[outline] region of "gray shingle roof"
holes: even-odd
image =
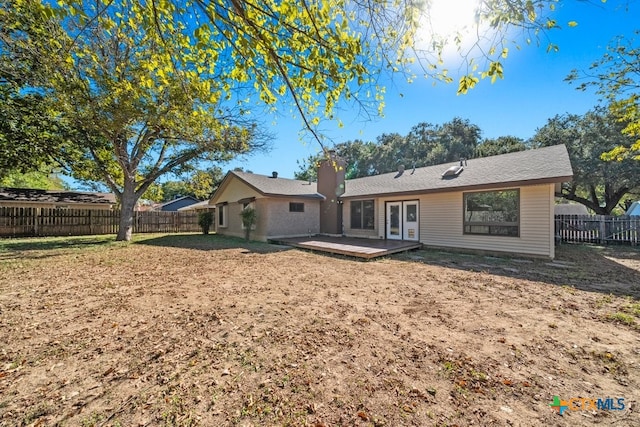
[[[442,173],[450,167],[459,164],[458,162],[415,169],[408,168],[401,174],[396,172],[361,178],[346,181],[343,198],[397,194],[451,191],[465,189],[477,189],[500,186],[512,186],[525,184],[565,182],[571,180],[573,173],[565,145],[558,145],[549,147],[482,158],[469,159],[462,172],[454,178],[442,179]]]
[[[263,195],[276,196],[297,197],[319,199],[325,199],[322,195],[317,192],[317,186],[315,182],[311,182],[284,178],[275,178],[268,176],[244,172],[232,171],[228,175],[232,174],[240,179]]]
[[[24,189],[16,188],[0,188],[0,201],[27,202],[54,203],[67,203],[72,204],[76,203],[107,204],[116,204],[116,198],[113,193],[94,193],[73,191],[57,190]]]
[[[401,174],[396,172],[348,180],[345,184],[345,193],[340,197],[349,198],[371,196],[467,190],[504,186],[514,186],[528,184],[565,182],[571,180],[573,173],[567,150],[563,144],[549,147],[469,160],[461,173],[454,177],[443,179],[442,175],[448,168],[460,164],[456,162],[414,169],[408,168]],[[273,196],[296,197],[323,199],[322,195],[318,193],[316,183],[235,171],[230,171],[225,180],[234,175],[263,195]]]

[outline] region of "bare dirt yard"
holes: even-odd
[[[0,426],[592,426],[640,426],[640,248],[561,245],[556,262],[459,254],[433,250],[416,251],[367,262],[260,243],[193,234],[136,236],[133,244],[116,243],[112,237],[0,240]]]

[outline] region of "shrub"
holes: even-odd
[[[203,234],[209,234],[210,227],[213,222],[213,213],[210,211],[204,211],[206,212],[201,212],[198,217],[198,225],[202,228]]]
[[[245,240],[249,240],[252,227],[256,223],[257,219],[257,213],[255,209],[248,207],[241,211],[240,215],[242,219],[242,223],[245,228]]]

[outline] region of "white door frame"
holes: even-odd
[[[392,240],[401,240],[403,235],[402,230],[402,202],[397,201],[395,202],[386,202],[386,207],[385,209],[386,215],[385,219],[386,223],[386,238]]]
[[[403,215],[402,228],[403,232],[402,235],[403,240],[415,241],[419,240],[419,200],[412,200],[410,201],[403,201]]]
[[[409,200],[407,201],[391,201],[385,202],[385,210],[386,238],[392,240],[402,240],[419,241],[419,200]]]

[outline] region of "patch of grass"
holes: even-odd
[[[594,358],[598,359],[604,363],[604,369],[611,374],[615,376],[623,376],[627,375],[627,369],[619,359],[615,353],[607,351],[600,352],[596,352],[592,351],[591,354]]]
[[[636,326],[635,318],[631,315],[623,312],[617,312],[615,313],[606,315],[607,320],[615,322],[624,324],[628,326]]]
[[[198,418],[187,406],[180,395],[174,394],[169,397],[165,397],[165,402],[168,403],[168,407],[161,414],[164,426],[168,427],[171,426],[178,426],[189,427],[198,425]]]
[[[0,239],[0,251],[42,251],[62,249],[79,249],[96,248],[111,244],[115,242],[115,235],[99,235],[95,236],[73,236],[53,237],[31,238],[20,238]]]
[[[621,309],[624,312],[634,316],[640,318],[640,302],[631,302],[628,304],[623,306]]]
[[[171,247],[188,249],[207,250],[236,249],[244,249],[248,253],[267,253],[280,251],[289,247],[276,245],[264,242],[254,241],[247,242],[245,239],[214,234],[205,235],[200,233],[196,234],[190,234],[143,235],[134,235],[133,242],[137,244],[156,246]]]
[[[23,419],[22,425],[28,425],[41,418],[54,412],[52,407],[45,403],[40,403],[29,411],[27,413]]]
[[[599,298],[596,303],[596,307],[601,308],[604,306],[612,303],[615,297],[611,294],[608,295],[605,295]]]
[[[104,415],[99,413],[94,413],[89,416],[83,419],[81,423],[81,427],[94,427],[100,424],[100,422],[104,420]]]
[[[443,363],[443,367],[446,374],[449,375],[454,374],[457,368],[454,362],[448,361],[444,361]]]

